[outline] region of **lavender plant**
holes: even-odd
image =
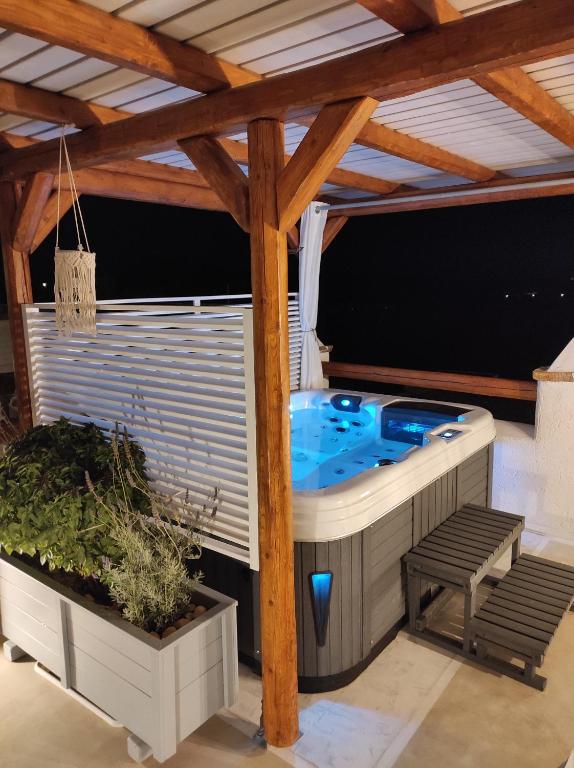
[[[203,577],[201,571],[189,576],[187,563],[202,556],[202,535],[218,510],[218,493],[216,489],[206,505],[199,505],[191,501],[188,492],[182,497],[165,495],[153,489],[139,471],[137,463],[132,460],[129,440],[125,434],[123,440],[116,435],[112,439],[112,449],[116,458],[114,474],[114,492],[103,498],[87,476],[87,480],[101,512],[101,518],[108,524],[108,535],[113,540],[121,556],[115,560],[105,559],[102,579],[107,583],[111,596],[122,609],[124,618],[146,631],[160,634],[187,610],[194,592]],[[148,499],[148,514],[144,514],[133,504],[134,490]],[[122,456],[127,457],[127,463],[122,462]]]

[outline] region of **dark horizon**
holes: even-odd
[[[351,218],[323,256],[318,328],[321,341],[334,345],[332,359],[347,362],[504,376],[529,379],[534,368],[551,362],[574,334],[574,259],[568,247],[574,213],[574,196]],[[228,214],[89,197],[81,199],[91,244],[97,255],[97,292],[100,299],[250,292],[249,239]],[[56,236],[52,234],[30,259],[35,300],[53,300],[53,250]],[[72,216],[68,213],[61,227],[61,247],[75,247]],[[297,290],[297,256],[289,256],[290,290]]]

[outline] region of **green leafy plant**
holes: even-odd
[[[110,537],[122,556],[116,561],[106,560],[106,570],[103,576],[116,603],[121,607],[124,618],[148,632],[162,633],[189,609],[193,593],[204,575],[199,572],[189,576],[187,561],[201,557],[201,533],[217,512],[218,496],[217,490],[208,504],[199,506],[190,502],[188,493],[183,499],[164,495],[152,489],[133,460],[131,446],[126,436],[122,442],[115,435],[112,440],[112,447],[116,460],[114,490],[104,499],[88,475],[87,480],[97,502]],[[134,502],[134,490],[136,496],[142,494],[147,498],[149,513],[145,516]]]
[[[52,570],[57,568],[75,572],[83,576],[100,575],[103,569],[103,558],[115,560],[121,556],[117,541],[110,534],[94,496],[86,482],[86,471],[99,497],[105,499],[115,492],[115,473],[118,462],[124,466],[127,460],[122,446],[117,454],[102,430],[93,424],[77,426],[63,418],[54,423],[34,427],[12,442],[0,458],[0,548],[10,554],[14,552],[37,557]],[[144,453],[138,445],[130,443],[130,464],[144,477]],[[148,497],[137,488],[125,488],[134,503],[144,514],[148,507]]]

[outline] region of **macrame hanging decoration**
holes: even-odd
[[[63,128],[60,141],[59,169],[57,199],[57,224],[55,258],[55,283],[54,287],[57,329],[60,335],[67,336],[79,331],[95,336],[96,330],[95,253],[90,251],[89,245],[67,147]],[[66,164],[78,243],[77,250],[59,250],[59,230],[61,191],[62,160],[64,156]]]

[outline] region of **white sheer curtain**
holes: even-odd
[[[322,388],[323,380],[319,341],[316,334],[318,306],[322,239],[328,210],[322,205],[314,201],[306,209],[301,218],[299,264],[299,310],[301,327],[303,331],[300,380],[300,390]]]

